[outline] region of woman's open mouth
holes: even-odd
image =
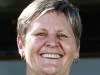
[[[44,54],[40,54],[41,57],[51,59],[58,59],[62,57],[62,55],[61,54],[53,53],[55,54],[51,53],[52,54],[48,53],[42,53]]]

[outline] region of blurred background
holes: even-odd
[[[72,69],[72,75],[100,75],[100,18],[100,0],[68,0],[74,5],[78,7],[80,11],[80,15],[82,20],[83,30],[81,41],[80,58],[81,59],[80,63],[76,64],[73,64]],[[31,3],[32,0],[0,0],[0,75],[25,75],[25,65],[24,61],[20,61],[20,55],[19,57],[16,41],[16,31],[17,19],[20,14],[25,7],[30,3]]]

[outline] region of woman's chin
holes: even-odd
[[[41,71],[43,71],[41,72],[45,74],[43,75],[54,75],[58,73],[59,73],[59,69],[55,67],[45,67],[44,69],[43,67]]]
[[[40,64],[38,66],[41,71],[42,72],[46,74],[47,75],[52,75],[58,73],[59,73],[63,65],[61,62],[62,61],[61,57],[60,59],[52,59],[43,58],[39,59],[39,62],[42,62],[37,64]]]

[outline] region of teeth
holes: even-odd
[[[45,58],[54,58],[54,59],[62,57],[58,54],[42,54],[41,56]]]

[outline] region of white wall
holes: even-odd
[[[79,63],[74,63],[72,66],[71,70],[71,74],[69,75],[100,75],[100,58],[86,58],[88,59],[85,58],[83,59],[81,59]],[[25,75],[25,62],[24,61],[16,60],[10,60],[8,61],[0,61],[0,75]]]
[[[95,59],[91,58],[92,59],[86,58],[88,59],[81,59],[79,63],[73,64],[72,68],[71,72],[72,70],[71,75],[100,75],[100,58],[93,58]]]

